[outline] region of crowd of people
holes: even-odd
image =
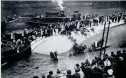
[[[24,50],[23,46],[24,47],[26,48],[30,46],[31,46],[31,41],[35,40],[36,39],[35,35],[36,36],[35,32],[37,31],[35,29],[31,31],[27,31],[25,28],[24,33],[21,34],[20,32],[20,34],[16,33],[6,34],[2,34],[2,39],[1,43],[2,41],[1,47],[11,47],[12,49],[16,49],[17,50],[17,54],[18,53]]]
[[[74,71],[68,70],[64,71],[60,71],[58,68],[57,71],[55,75],[54,76],[53,71],[49,71],[49,74],[47,76],[43,75],[42,74],[42,78],[125,78],[126,76],[125,74],[126,70],[126,50],[125,49],[121,50],[118,50],[115,55],[115,52],[111,52],[111,55],[105,54],[103,59],[100,59],[102,58],[96,56],[92,61],[93,62],[89,62],[88,58],[85,62],[81,62],[81,64],[76,64],[74,68],[76,70]],[[38,76],[34,76],[33,78],[39,78]],[[74,72],[73,74],[71,73]]]
[[[114,23],[118,22],[118,24],[121,20],[125,20],[126,16],[126,14],[124,13],[115,14],[113,13],[112,15],[108,16],[100,16],[96,14],[88,15],[83,16],[83,19],[79,20],[70,20],[66,22],[58,22],[50,24],[44,25],[45,26],[40,26],[39,31],[39,35],[40,33],[42,37],[48,37],[54,35],[60,35],[58,34],[62,35],[66,35],[71,36],[71,34],[72,32],[77,33],[79,31],[80,31],[82,35],[87,36],[87,33],[91,30],[93,32],[94,32],[94,28],[93,30],[92,26],[96,26],[100,24],[102,24],[102,26],[105,22],[108,23],[106,22]],[[89,27],[90,27],[90,30],[86,28]]]
[[[114,12],[112,15],[108,16],[98,16],[97,14],[87,15],[83,16],[83,19],[75,21],[62,22],[58,22],[54,24],[49,24],[46,26],[41,26],[39,32],[39,34],[43,37],[47,37],[57,35],[67,35],[72,41],[76,42],[77,41],[73,38],[72,33],[76,33],[74,34],[78,35],[78,31],[81,32],[81,35],[85,36],[86,39],[87,37],[88,32],[92,32],[95,33],[95,31],[92,27],[92,26],[96,26],[100,24],[104,25],[105,22],[114,23],[118,22],[119,23],[120,21],[125,19],[126,15],[125,13],[114,14]],[[91,52],[97,50],[97,48],[99,48],[102,44],[102,40],[99,40],[99,41],[92,43],[92,44],[89,48],[88,46],[88,51]],[[79,53],[83,53],[84,49],[87,49],[87,46],[81,47],[81,44],[78,49],[77,47],[76,49],[76,44],[74,48],[77,51],[75,51],[76,53],[74,54]],[[86,28],[90,27],[90,30]],[[81,50],[82,52],[79,51]]]
[[[75,56],[76,54],[80,54],[86,51],[85,50],[89,51],[87,52],[95,51],[99,46],[100,48],[101,42],[102,41],[95,42],[89,47],[88,48],[85,44],[84,46],[80,45],[79,44],[79,49],[77,44],[76,46],[76,40],[73,38],[72,33],[76,33],[74,34],[78,35],[78,31],[82,33],[80,34],[86,37],[84,38],[87,38],[87,33],[90,32],[94,32],[95,34],[95,30],[91,27],[94,26],[98,26],[96,25],[101,24],[103,25],[106,21],[106,23],[109,22],[113,23],[118,22],[118,24],[121,20],[125,20],[126,16],[126,14],[124,13],[115,14],[113,13],[112,15],[108,16],[100,16],[96,14],[88,15],[83,16],[83,19],[74,21],[72,20],[71,20],[67,22],[58,22],[53,24],[49,24],[44,26],[40,26],[40,28],[39,28],[25,29],[23,34],[21,34],[11,33],[11,39],[13,43],[13,46],[10,47],[17,48],[18,53],[21,45],[22,47],[22,44],[25,44],[30,42],[36,39],[38,38],[36,37],[46,37],[60,35],[64,35],[68,36],[71,40],[75,42],[75,43],[74,47],[73,45],[74,51]],[[3,40],[7,38],[6,37],[3,33],[2,35],[2,46],[5,46],[6,45]],[[51,53],[51,57],[55,54]],[[89,27],[90,27],[90,29],[86,29]],[[57,58],[56,56],[55,58]],[[20,35],[22,36],[19,36]]]
[[[79,20],[70,20],[67,22],[59,22],[51,24],[44,25],[39,27],[40,28],[35,28],[35,27],[31,29],[27,30],[29,31],[29,33],[25,33],[28,31],[26,30],[24,30],[24,34],[25,38],[27,36],[32,40],[36,38],[37,37],[47,37],[55,35],[65,35],[73,37],[71,35],[72,32],[76,33],[77,36],[78,32],[79,31],[80,31],[82,35],[87,36],[87,33],[91,31],[90,30],[95,33],[95,30],[91,27],[93,26],[97,26],[99,24],[104,24],[106,21],[106,23],[110,21],[111,23],[120,22],[121,20],[125,20],[126,16],[126,14],[124,13],[115,14],[113,13],[112,15],[108,16],[100,16],[96,14],[87,15],[83,16],[83,19]],[[90,29],[86,29],[89,27],[90,27]]]
[[[101,39],[101,40],[93,42],[90,46],[89,46],[82,44],[77,44],[75,40],[74,42],[75,42],[71,50],[69,55],[71,56],[74,55],[81,54],[85,54],[87,52],[94,52],[102,48],[100,47],[104,45],[104,39]]]

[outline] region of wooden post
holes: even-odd
[[[105,21],[103,32],[102,39],[102,43],[100,51],[100,58],[101,58],[103,45],[105,43],[103,42],[104,40],[105,29],[106,23]]]
[[[104,54],[105,56],[107,45],[108,37],[110,24],[110,21],[109,21],[107,33],[105,44]]]

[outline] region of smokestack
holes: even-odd
[[[52,0],[52,2],[57,2],[58,4],[58,5],[63,12],[64,7],[62,6],[63,2],[63,0]]]

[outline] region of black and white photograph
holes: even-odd
[[[126,78],[126,1],[108,1],[104,0],[100,1],[94,0],[96,1],[90,0],[30,0],[1,0],[1,78]]]

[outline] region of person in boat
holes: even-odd
[[[78,44],[76,42],[73,47],[74,53],[72,54],[76,55],[78,51],[77,52],[78,48]]]
[[[57,51],[52,54],[54,54],[54,58],[53,61],[58,61],[57,54],[58,54]]]
[[[20,47],[22,45],[22,41],[23,40],[19,39],[16,41],[16,45]]]
[[[54,60],[55,57],[53,52],[50,52],[50,56],[51,60]]]
[[[58,53],[56,50],[54,53],[55,58],[56,56],[57,58]]]
[[[27,37],[28,36],[27,31],[27,29],[25,29],[24,32],[24,37]]]

